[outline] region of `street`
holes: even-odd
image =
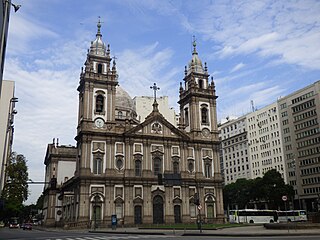
[[[73,231],[47,231],[39,230],[25,231],[21,229],[16,229],[0,228],[0,240],[65,240],[114,240],[121,239],[125,240],[136,239],[147,239],[154,240],[177,239],[192,240],[196,239],[201,240],[207,240],[211,239],[218,240],[244,239],[257,240],[275,240],[279,239],[306,240],[314,240],[319,239],[319,236],[274,236],[270,237],[264,236],[250,237],[246,236],[242,237],[222,236],[188,236],[166,235],[150,235],[128,234],[97,233],[89,233],[85,230]]]

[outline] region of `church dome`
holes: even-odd
[[[203,74],[205,72],[203,67],[202,62],[200,59],[196,50],[196,43],[194,40],[193,45],[194,49],[192,54],[192,58],[188,65],[188,74],[190,74],[192,72],[200,73]]]
[[[119,86],[117,86],[116,89],[116,104],[115,102],[116,107],[130,109],[135,110],[134,103],[133,99],[130,96],[124,89]]]
[[[95,40],[91,42],[90,50],[90,54],[102,56],[105,56],[106,54],[106,46],[104,42],[102,40],[102,35],[100,31],[101,26],[100,19],[99,20],[97,25],[98,29],[96,36],[96,38]]]

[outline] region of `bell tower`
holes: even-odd
[[[78,125],[78,130],[82,130],[83,124],[90,122],[94,122],[97,127],[102,127],[106,122],[113,123],[115,120],[115,106],[114,102],[116,91],[116,87],[118,84],[118,77],[116,69],[116,64],[114,59],[111,67],[112,60],[110,56],[110,47],[108,43],[107,47],[102,40],[102,35],[100,30],[101,26],[100,18],[96,27],[98,28],[95,40],[91,42],[90,50],[88,48],[87,58],[85,62],[85,68],[81,70],[79,86],[77,90],[79,91],[79,102]]]
[[[179,98],[180,112],[180,127],[194,136],[194,137],[209,138],[212,134],[217,132],[216,102],[217,97],[215,93],[215,86],[212,77],[209,83],[209,75],[207,69],[207,64],[205,63],[203,68],[202,62],[199,57],[196,47],[196,42],[194,38],[193,47],[192,58],[187,67],[185,65],[185,71],[184,84],[180,82]]]
[[[115,109],[116,87],[118,84],[118,77],[115,59],[110,58],[110,46],[105,44],[102,40],[101,27],[101,23],[99,18],[97,25],[96,39],[92,41],[88,51],[86,60],[80,74],[80,78],[79,85],[77,89],[79,93],[79,99],[78,122],[76,141],[77,141],[78,155],[76,174],[85,175],[93,174],[102,170],[102,164],[101,166],[91,160],[93,155],[92,151],[86,151],[94,148],[98,149],[95,153],[102,159],[105,153],[105,149],[104,145],[99,146],[98,142],[102,141],[101,136],[108,130],[110,132],[115,124]]]

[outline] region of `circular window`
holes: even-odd
[[[188,166],[188,170],[191,172],[195,171],[194,170],[194,165],[193,161],[189,161]]]
[[[116,165],[117,168],[120,169],[123,167],[123,159],[121,158],[117,158]]]

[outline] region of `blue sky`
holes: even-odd
[[[320,0],[282,1],[265,1],[187,0],[96,0],[92,1],[80,0],[75,1],[55,0],[14,0],[13,3],[23,5],[17,13],[11,12],[4,79],[16,81],[16,95],[19,99],[17,106],[18,114],[15,120],[15,128],[14,151],[25,155],[28,160],[30,178],[34,181],[44,181],[44,158],[47,144],[52,142],[52,138],[59,138],[62,145],[75,144],[78,103],[77,87],[81,68],[85,62],[87,49],[95,38],[98,16],[101,16],[103,41],[111,45],[111,54],[116,56],[120,84],[132,97],[144,95],[153,96],[149,87],[155,82],[161,89],[157,96],[168,95],[171,106],[177,108],[179,85],[184,76],[184,67],[191,60],[192,36],[196,36],[198,53],[203,62],[207,62],[209,74],[214,78],[218,97],[217,108],[219,120],[229,116],[240,116],[250,111],[250,101],[253,100],[256,107],[260,108],[275,101],[278,97],[287,95],[320,79]],[[27,203],[35,203],[42,190],[42,186],[31,186],[31,194]]]

